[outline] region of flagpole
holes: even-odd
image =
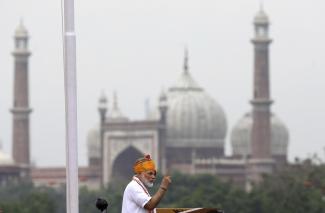
[[[62,18],[63,44],[64,71],[65,91],[65,100],[66,122],[66,191],[67,213],[79,213],[78,190],[78,166],[77,125],[77,106],[76,71],[76,37],[74,29],[74,0],[61,0],[62,10]]]

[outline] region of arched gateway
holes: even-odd
[[[158,140],[159,134],[159,122],[155,121],[133,121],[135,122],[122,123],[124,122],[110,123],[111,122],[106,123],[104,128],[106,129],[103,140],[103,151],[104,155],[103,162],[103,183],[106,184],[110,182],[114,178],[132,178],[132,166],[136,159],[140,157],[145,153],[150,153],[159,166]]]

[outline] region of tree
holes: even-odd
[[[289,212],[302,213],[308,212],[309,213],[321,213],[325,212],[325,168],[324,164],[317,164],[313,159],[309,159],[302,162],[297,162],[293,165],[289,165],[284,169],[271,175],[265,177],[263,182],[256,187],[250,195],[252,201],[250,207],[254,213],[285,213]]]

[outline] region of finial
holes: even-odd
[[[103,89],[102,88],[101,94],[99,100],[100,103],[107,103],[107,98]]]
[[[183,66],[184,70],[184,74],[185,72],[187,75],[188,72],[188,50],[187,46],[185,46],[184,51],[184,68]]]
[[[260,0],[260,11],[263,11],[264,7],[264,1],[262,0]]]
[[[20,17],[19,23],[15,31],[15,37],[28,37],[28,33],[26,28],[25,27],[23,23],[23,19],[24,18]]]
[[[167,97],[165,88],[163,87],[162,86],[159,98],[160,101],[165,101]]]
[[[18,28],[24,31],[26,31],[24,24],[24,22],[23,17],[20,17],[19,22]]]
[[[162,87],[161,93],[159,97],[159,107],[162,111],[163,110],[167,108],[167,95],[164,89]]]
[[[104,122],[105,120],[106,113],[108,109],[107,108],[107,99],[103,91],[102,92],[102,93],[99,99],[98,108],[100,114],[101,122]]]
[[[146,98],[144,102],[145,112],[146,118],[148,119],[150,115],[150,99],[148,98]]]
[[[113,109],[117,110],[118,108],[118,102],[117,93],[115,90],[113,93]]]
[[[23,26],[23,19],[24,18],[20,17],[20,21],[19,22],[20,26]]]

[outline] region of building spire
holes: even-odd
[[[115,90],[113,93],[113,110],[118,110],[118,100],[117,93]]]
[[[266,159],[271,157],[270,142],[271,144],[271,123],[270,125],[271,107],[272,101],[270,95],[269,61],[269,44],[271,43],[271,39],[268,36],[268,19],[265,13],[261,10],[255,17],[254,28],[255,26],[255,36],[252,40],[254,47],[254,81],[253,98],[251,102],[253,109],[253,116],[252,139],[252,157],[260,159]]]
[[[184,70],[184,74],[188,74],[189,73],[188,68],[189,70],[188,61],[188,50],[187,46],[185,46],[184,51],[184,64],[183,68]]]
[[[30,129],[29,116],[32,111],[29,105],[29,84],[28,77],[29,69],[28,69],[30,53],[28,49],[28,34],[26,28],[22,24],[21,20],[18,27],[15,31],[14,44],[15,42],[15,48],[13,52],[14,62],[14,94],[13,92],[14,97],[13,106],[11,110],[13,117],[12,144],[13,142],[12,155],[14,160],[17,164],[26,166],[30,166]]]
[[[191,90],[199,90],[199,91],[203,90],[196,82],[191,76],[189,72],[188,60],[189,60],[188,54],[188,50],[186,46],[185,45],[184,52],[184,56],[183,71],[181,74],[180,78],[178,80],[173,86],[169,88],[169,91],[182,90],[183,92],[184,88],[186,90],[190,89]]]
[[[98,102],[101,104],[102,103],[107,104],[107,98],[104,90],[102,89]]]
[[[262,0],[260,0],[259,5],[260,3],[259,7],[260,5],[260,11],[264,11],[264,1]]]

